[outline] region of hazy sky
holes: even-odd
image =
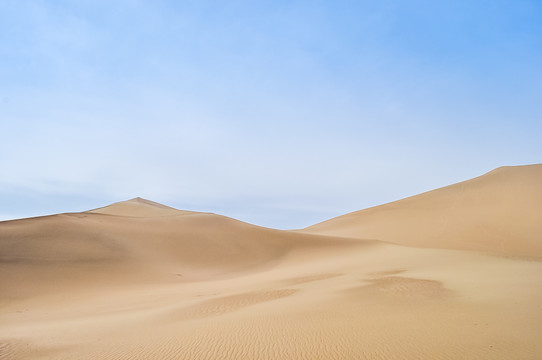
[[[542,2],[538,0],[259,1],[89,1],[48,1],[2,0],[0,4],[0,220],[88,209],[139,196],[182,209],[212,211],[261,225],[282,228],[304,227],[327,218],[393,200],[474,177],[499,166],[542,163]]]

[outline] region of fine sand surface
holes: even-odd
[[[282,231],[259,227],[215,214],[182,211],[139,198],[82,213],[69,213],[0,223],[0,359],[417,359],[542,359],[542,165],[529,166],[500,168],[478,178],[399,201],[335,218],[299,231]]]
[[[480,177],[390,203],[340,216],[309,227],[304,232],[368,239],[375,239],[410,246],[467,250],[476,250],[506,255],[533,256],[542,257],[542,165],[533,165],[498,168]]]

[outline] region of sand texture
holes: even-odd
[[[302,230],[285,231],[263,228],[215,214],[183,211],[138,198],[82,213],[72,213],[0,222],[0,360],[15,359],[427,359],[542,359],[542,165],[500,168],[474,179],[384,205],[341,216]]]

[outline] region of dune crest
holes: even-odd
[[[144,217],[173,216],[191,214],[195,212],[180,210],[152,201],[137,197],[132,199],[115,203],[101,208],[87,211],[86,213],[91,213],[112,215],[121,216]]]

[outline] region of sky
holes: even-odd
[[[0,5],[0,220],[92,209],[138,196],[181,209],[214,212],[259,225],[284,229],[301,228],[344,213],[370,207],[475,177],[500,166],[542,163],[542,2],[536,0],[243,1],[91,0],[1,0]]]

